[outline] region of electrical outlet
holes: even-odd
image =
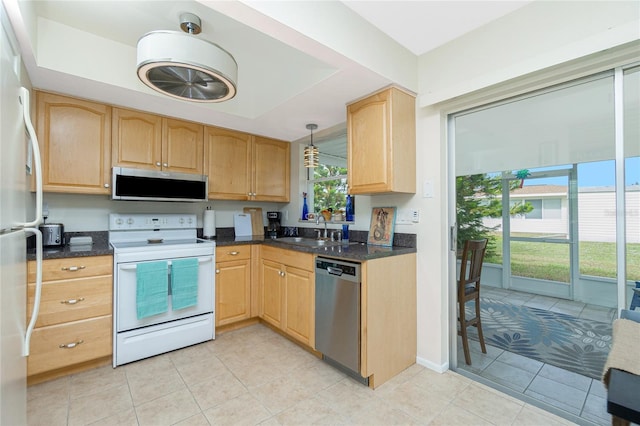
[[[419,209],[411,209],[411,221],[414,223],[419,223],[420,216],[420,212]]]

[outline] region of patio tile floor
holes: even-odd
[[[481,353],[479,345],[471,345],[472,366],[465,364],[460,337],[458,337],[457,366],[459,371],[467,371],[488,381],[507,388],[516,393],[539,402],[542,407],[554,407],[557,415],[566,414],[566,418],[585,425],[611,425],[611,418],[606,409],[606,390],[602,382],[500,349],[487,344],[487,354]],[[483,296],[506,303],[531,307],[569,314],[580,318],[603,322],[612,322],[617,316],[617,310],[578,302],[491,287],[485,285],[482,290]]]

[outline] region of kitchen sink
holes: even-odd
[[[326,239],[320,239],[297,237],[282,237],[275,240],[277,242],[308,247],[325,247],[338,246],[344,244],[339,241],[333,241]]]

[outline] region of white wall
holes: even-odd
[[[640,4],[636,2],[578,2],[534,2],[492,24],[487,28],[482,28],[421,57],[419,61],[419,106],[417,128],[417,182],[420,189],[424,180],[435,180],[436,196],[432,199],[416,198],[422,211],[422,222],[419,227],[418,244],[417,296],[418,312],[418,362],[437,370],[447,369],[449,361],[449,338],[454,336],[454,317],[450,313],[449,289],[455,289],[455,258],[448,250],[448,224],[454,222],[453,208],[448,181],[446,115],[489,102],[550,85],[640,59],[639,49]],[[621,48],[604,51],[617,45]]]

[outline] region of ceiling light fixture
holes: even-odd
[[[311,131],[311,135],[310,144],[304,148],[304,166],[308,168],[314,168],[318,166],[319,162],[319,151],[317,147],[313,145],[313,130],[318,128],[317,124],[307,124],[305,127]]]
[[[201,33],[201,19],[192,13],[182,13],[180,17],[180,26],[185,33],[161,30],[149,32],[140,38],[137,45],[137,74],[141,81],[154,90],[175,98],[197,102],[222,102],[235,97],[237,89],[237,64],[232,55],[215,44],[193,35]]]

